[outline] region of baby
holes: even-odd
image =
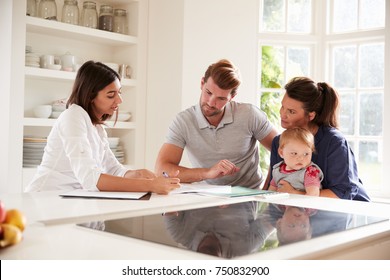
[[[316,214],[316,210],[314,209],[297,207],[293,206],[284,206],[284,212],[282,218],[278,219],[276,223],[277,233],[277,237],[280,245],[287,244],[303,240],[311,239],[312,235],[312,227],[310,217]]]
[[[304,192],[308,195],[315,196],[319,196],[321,187],[321,182],[323,178],[323,174],[320,168],[311,161],[312,154],[315,150],[314,137],[308,130],[301,128],[292,128],[286,130],[281,134],[279,144],[278,153],[283,160],[273,166],[272,175],[269,190],[276,191],[281,180],[284,180],[288,182],[297,190]]]

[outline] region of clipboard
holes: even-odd
[[[98,199],[106,199],[127,200],[149,200],[151,196],[151,192],[117,192],[95,191],[90,191],[78,189],[76,190],[75,190],[60,194],[59,196],[63,198],[75,198]]]

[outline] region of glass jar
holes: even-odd
[[[27,16],[35,16],[33,17],[37,16],[37,10],[36,1],[34,0],[27,0],[26,13]]]
[[[127,11],[123,9],[114,9],[114,14],[113,31],[117,33],[126,34],[128,33],[127,28]]]
[[[77,0],[64,0],[64,4],[62,10],[62,22],[77,25],[79,24],[79,11],[78,4]]]
[[[109,5],[101,5],[100,9],[99,18],[99,28],[100,30],[111,31],[112,33],[113,29],[113,7]]]
[[[41,0],[39,4],[39,17],[40,17],[44,19],[55,20],[56,22],[57,18],[57,6],[55,1],[53,0]]]
[[[91,28],[97,28],[98,18],[96,7],[96,3],[92,1],[84,1],[83,4],[83,8],[81,16],[81,21],[80,25],[83,26]]]

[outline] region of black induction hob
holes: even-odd
[[[250,201],[203,208],[165,213],[113,220],[97,221],[82,224],[78,226],[88,227],[93,229],[158,243],[206,254],[214,255],[223,258],[232,258],[272,249],[284,245],[318,237],[333,233],[340,232],[384,221],[389,219],[354,214],[297,207],[258,201]]]

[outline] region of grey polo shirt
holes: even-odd
[[[223,159],[227,159],[236,165],[241,169],[236,174],[215,179],[206,180],[208,184],[222,185],[243,186],[251,188],[259,187],[263,179],[259,166],[259,152],[257,139],[259,142],[270,133],[273,127],[264,113],[257,107],[251,104],[232,101],[225,106],[225,113],[218,127],[211,126],[203,115],[199,104],[191,107],[179,113],[175,118],[169,128],[166,143],[175,145],[186,150],[189,159],[193,168],[208,168],[214,165],[219,161]]]

